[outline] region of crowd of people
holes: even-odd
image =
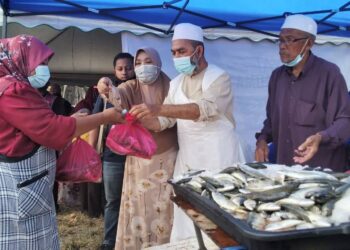
[[[59,249],[59,241],[55,216],[58,208],[55,180],[56,160],[60,151],[75,137],[85,134],[89,143],[101,155],[103,174],[102,183],[71,184],[68,188],[79,190],[83,209],[92,217],[104,215],[104,238],[100,249],[137,249],[181,240],[195,235],[192,222],[179,207],[174,207],[170,199],[172,190],[166,180],[189,170],[208,170],[214,172],[238,162],[246,162],[236,130],[233,109],[233,93],[230,75],[222,69],[206,60],[202,28],[192,24],[184,23],[175,26],[171,47],[174,65],[179,75],[171,80],[162,70],[162,62],[159,54],[155,48],[146,47],[138,49],[133,57],[128,53],[119,53],[113,61],[115,79],[101,78],[95,86],[89,88],[85,98],[73,108],[61,95],[59,86],[53,85],[48,89],[50,74],[48,63],[54,52],[33,36],[22,35],[0,40],[0,204],[0,249]],[[282,65],[273,71],[270,78],[265,120],[261,131],[256,134],[257,141],[255,155],[256,162],[269,162],[269,143],[273,143],[274,161],[281,164],[306,164],[312,167],[327,166],[336,171],[344,171],[347,164],[346,143],[350,137],[350,103],[345,80],[337,66],[313,54],[311,50],[317,35],[317,23],[309,17],[301,15],[293,15],[286,18],[279,35],[279,53]],[[150,160],[130,155],[119,155],[106,146],[106,138],[113,124],[125,122],[121,109],[125,109],[150,131],[157,145],[157,150]],[[113,89],[117,89],[119,97],[118,106],[111,102],[110,94]]]

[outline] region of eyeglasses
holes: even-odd
[[[277,39],[277,43],[280,44],[284,44],[288,46],[298,41],[308,39],[308,37],[302,37],[302,38],[286,39],[287,40],[281,39]]]

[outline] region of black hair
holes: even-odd
[[[132,64],[134,60],[134,58],[130,53],[126,53],[122,52],[120,53],[119,53],[114,57],[113,62],[113,67],[115,68],[117,60],[122,59],[127,59],[131,60]]]

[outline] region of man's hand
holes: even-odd
[[[255,160],[258,162],[268,162],[268,157],[269,149],[267,144],[265,140],[258,140],[256,145],[255,156]]]
[[[153,104],[155,105],[148,105],[144,103],[142,104],[136,105],[131,108],[129,112],[131,114],[137,118],[138,119],[149,118],[153,118],[158,116],[160,111],[161,105]]]
[[[98,82],[96,88],[97,88],[99,93],[104,100],[107,100],[109,95],[109,92],[112,85],[112,82],[110,78],[106,77],[102,77]]]
[[[305,142],[300,145],[295,151],[295,155],[293,158],[294,162],[297,163],[301,164],[304,163],[309,160],[317,153],[319,146],[319,145],[321,142],[322,137],[321,135],[317,133],[317,134],[311,136],[306,139]]]

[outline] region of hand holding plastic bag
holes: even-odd
[[[123,155],[131,155],[143,158],[150,159],[155,153],[157,149],[157,146],[151,133],[145,128],[131,115],[127,113],[125,118],[126,122],[125,124],[118,124],[112,127],[107,137],[106,144],[112,151],[118,154]]]
[[[102,163],[99,154],[85,141],[79,137],[69,145],[62,153],[58,158],[57,163],[56,180],[62,182],[72,182],[76,183],[83,182],[101,182],[102,176]]]

